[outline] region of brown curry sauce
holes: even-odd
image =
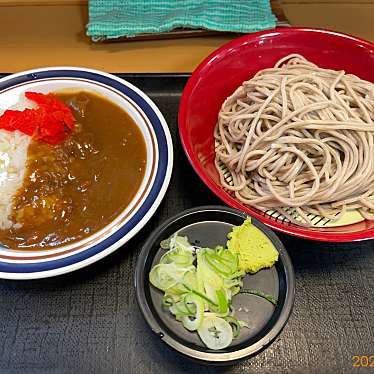
[[[73,133],[63,143],[53,146],[33,140],[29,146],[27,164],[24,182],[14,198],[13,202],[12,221],[22,224],[21,228],[0,231],[0,243],[12,249],[34,250],[39,249],[50,249],[77,241],[98,231],[115,219],[128,205],[139,188],[144,176],[146,164],[146,147],[142,133],[129,115],[120,107],[103,97],[87,91],[70,93],[56,93],[56,96],[71,108],[77,122]]]

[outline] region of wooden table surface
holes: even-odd
[[[43,66],[71,65],[88,67],[113,72],[191,72],[201,60],[214,50],[234,37],[233,35],[224,35],[167,40],[126,42],[106,44],[91,42],[85,34],[85,26],[88,20],[87,0],[0,0],[0,72],[13,72]],[[372,25],[374,10],[374,0],[308,0],[282,0],[281,5],[286,16],[292,25],[298,25],[330,28],[374,40],[374,29]]]

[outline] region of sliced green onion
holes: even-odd
[[[257,290],[245,289],[243,289],[239,292],[245,294],[249,294],[257,296],[265,299],[271,303],[275,306],[277,305],[277,301],[273,296],[269,295]]]
[[[174,301],[173,300],[170,296],[165,294],[162,301],[162,304],[164,308],[167,308],[173,305]]]
[[[193,252],[195,251],[194,247],[190,244],[187,238],[188,237],[177,236],[179,235],[175,235],[171,237],[170,242],[170,248],[173,249],[180,249],[180,250]]]
[[[235,338],[239,336],[241,327],[240,321],[238,321],[235,317],[231,316],[225,316],[227,317],[223,317],[225,321],[229,323],[232,328],[233,332],[233,337]]]
[[[218,312],[221,314],[227,314],[229,310],[229,304],[225,294],[222,290],[216,290],[216,295],[218,302]]]
[[[189,288],[185,285],[186,288],[192,293],[197,296],[198,296],[212,305],[218,307],[218,304],[216,303],[205,295],[205,294],[198,291],[194,289],[191,289]]]
[[[192,316],[196,315],[196,306],[193,304],[189,307],[185,297],[184,300],[173,304],[169,309],[171,313],[177,317]]]
[[[196,331],[205,345],[212,349],[222,349],[228,346],[235,337],[239,336],[242,327],[249,327],[246,323],[235,318],[232,303],[232,297],[240,292],[244,294],[249,294],[261,297],[276,305],[276,300],[271,296],[256,290],[242,289],[244,272],[239,269],[239,256],[220,245],[214,249],[195,247],[191,245],[186,237],[174,235],[160,243],[161,248],[167,250],[160,259],[159,263],[152,268],[149,274],[150,283],[157,288],[164,292],[162,303],[178,321],[182,322],[183,326],[190,331]]]
[[[194,266],[184,267],[177,266],[172,263],[170,264],[159,264],[153,267],[150,272],[149,277],[151,284],[163,291],[164,291],[174,286],[183,279],[184,274],[188,271],[194,271]]]
[[[190,315],[194,315],[196,312],[196,305],[188,302],[188,295],[189,294],[185,295],[184,300],[185,306]],[[191,308],[190,306],[191,304]]]
[[[167,239],[166,239],[160,242],[160,247],[163,249],[170,249],[170,238],[169,238]]]
[[[216,350],[225,348],[231,344],[233,337],[233,332],[231,327],[229,323],[224,320],[223,318],[211,316],[206,316],[197,331],[201,339],[208,348]]]
[[[207,252],[204,257],[209,266],[216,272],[226,277],[230,276],[231,273],[230,268],[221,261],[218,259],[213,256],[215,255],[209,255]]]
[[[193,319],[190,318],[190,316],[186,316],[182,318],[182,323],[185,328],[191,331],[193,331],[197,330],[200,326],[203,320],[204,312],[204,305],[203,300],[199,297],[195,295],[191,294],[189,294],[186,298],[186,303],[193,304],[194,304],[196,309],[195,314]]]

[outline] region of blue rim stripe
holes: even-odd
[[[12,78],[5,81],[0,81],[0,91],[13,86],[42,79],[55,78],[79,78],[101,83],[116,89],[130,98],[139,106],[148,118],[155,132],[158,144],[159,158],[155,180],[150,192],[146,199],[140,208],[130,220],[120,229],[112,235],[100,243],[79,253],[60,259],[36,263],[9,263],[0,261],[0,272],[9,273],[27,273],[40,272],[57,269],[78,263],[91,257],[99,253],[114,244],[134,228],[151,208],[159,193],[165,178],[169,161],[167,139],[162,125],[157,115],[150,105],[137,93],[117,80],[101,75],[97,73],[77,70],[50,70],[46,71],[41,71]]]

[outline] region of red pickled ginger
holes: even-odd
[[[0,128],[9,131],[13,131],[18,130],[27,135],[32,136],[37,140],[53,145],[63,142],[71,133],[74,127],[75,120],[72,113],[71,109],[62,102],[53,94],[45,94],[33,92],[26,92],[25,95],[26,98],[33,101],[38,104],[38,108],[26,109],[22,111],[14,110],[6,110],[0,117]]]

